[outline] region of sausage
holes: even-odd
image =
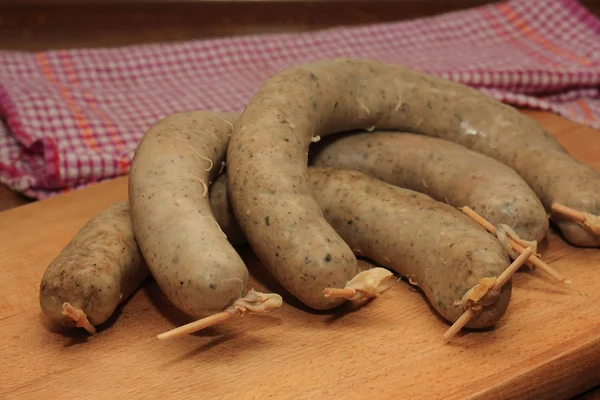
[[[445,202],[456,207],[468,206],[480,214],[494,225],[505,224],[513,228],[522,239],[541,242],[545,237],[549,227],[548,218],[543,206],[536,195],[522,178],[510,168],[495,160],[457,144],[444,140],[406,133],[382,132],[351,134],[318,143],[316,152],[311,148],[311,164],[317,166],[352,169],[368,174],[391,184],[424,193],[439,201]]]
[[[583,185],[598,181],[597,176],[590,168],[573,161],[559,144],[533,119],[477,90],[427,74],[402,67],[363,59],[335,59],[289,68],[269,78],[252,98],[238,121],[228,150],[229,186],[233,210],[252,247],[262,261],[292,293],[299,294],[304,283],[296,278],[307,269],[340,280],[348,277],[338,271],[355,272],[355,260],[328,224],[324,223],[307,186],[306,153],[313,138],[337,132],[359,129],[386,129],[410,131],[451,140],[503,162],[521,175],[541,199],[546,209],[555,201],[596,214],[599,203],[592,193],[600,193],[595,187],[581,191]],[[589,247],[599,241],[576,223],[565,221],[558,224],[568,241]],[[312,296],[302,296],[314,306],[329,308],[336,304],[315,302]],[[564,164],[569,172],[563,175],[552,172],[556,164]],[[274,222],[267,230],[263,221],[267,216]],[[318,239],[321,251],[311,252]],[[560,185],[572,177],[576,179],[567,186]]]
[[[91,324],[98,325],[106,321],[114,312],[119,304],[133,293],[149,275],[149,273],[135,240],[132,228],[128,201],[123,201],[112,205],[96,215],[87,222],[53,261],[48,266],[41,280],[39,297],[41,309],[52,321],[67,327],[75,327],[75,321],[63,313],[63,303],[68,303],[76,309],[84,313]]]
[[[476,223],[453,207],[437,201],[426,195],[391,185],[357,171],[311,167],[309,173],[312,189],[326,219],[336,231],[357,253],[401,274],[417,284],[435,309],[448,321],[455,322],[464,310],[455,304],[483,278],[499,276],[510,264],[508,256],[498,241]],[[511,294],[511,283],[501,287],[499,296],[494,303],[485,308],[465,326],[472,328],[492,327],[507,310]]]
[[[450,101],[455,101],[455,111],[459,117],[452,130],[418,128],[413,131],[430,136],[450,140],[495,159],[509,166],[521,176],[535,192],[566,240],[571,244],[584,247],[600,247],[600,236],[593,234],[581,225],[571,220],[567,220],[552,211],[552,204],[557,203],[595,215],[600,215],[600,172],[570,156],[564,148],[535,121],[500,103],[480,104],[476,99],[462,96],[459,91],[446,95]]]
[[[312,188],[319,203],[324,208],[326,218],[352,247],[361,254],[416,280],[425,291],[429,299],[438,299],[434,306],[447,320],[454,321],[459,308],[453,306],[452,296],[460,298],[467,287],[476,283],[478,278],[499,273],[494,269],[495,263],[488,261],[482,264],[489,268],[478,267],[481,260],[494,259],[490,254],[494,253],[498,257],[498,246],[493,239],[460,213],[423,195],[384,184],[362,174],[336,170],[310,168]],[[48,268],[41,285],[40,298],[42,308],[50,317],[66,326],[72,326],[73,322],[61,314],[61,303],[68,301],[86,312],[91,322],[97,324],[104,322],[114,311],[119,302],[139,286],[148,273],[135,241],[127,202],[121,202],[107,209],[88,222],[71,242]],[[226,192],[227,176],[223,174],[212,184],[210,202],[216,219],[230,237],[238,237],[238,244],[245,240],[231,212]],[[467,326],[473,327],[488,326],[499,318],[508,304],[511,286],[506,286],[495,309],[488,308]],[[422,224],[420,217],[434,222],[427,225],[427,231],[414,237],[415,227]],[[437,244],[437,235],[448,241],[471,243],[471,247],[454,245],[446,249],[443,241]],[[465,259],[472,264],[467,267],[473,271],[466,279],[459,274]],[[410,222],[396,212],[400,208],[413,217]],[[456,276],[462,287],[453,287],[459,283],[449,283],[452,276]],[[492,250],[479,251],[479,247],[489,246]],[[397,221],[389,218],[390,212],[396,216]],[[404,243],[405,250],[397,245]],[[415,242],[409,244],[408,237]]]
[[[361,59],[335,59],[289,68],[274,75],[255,93],[236,124],[228,150],[229,189],[233,211],[253,250],[265,265],[289,291],[310,307],[321,309],[334,308],[339,302],[323,299],[319,292],[323,286],[338,286],[357,273],[356,260],[351,251],[324,219],[308,186],[307,154],[310,143],[320,137],[337,132],[374,128],[398,130],[412,129],[436,133],[468,128],[468,121],[478,120],[481,108],[486,110],[483,114],[500,111],[481,134],[486,135],[491,131],[503,131],[506,125],[521,131],[537,125],[513,109],[499,103],[479,91],[436,77],[399,66]],[[315,276],[317,285],[310,287],[300,278],[308,274]],[[464,101],[477,103],[479,108],[464,109],[461,105]]]
[[[521,148],[513,143],[511,147],[496,155],[495,158],[510,166],[524,178],[540,198],[546,209],[550,210],[553,203],[561,204],[583,212],[587,212],[596,216],[600,215],[600,173],[589,166],[572,158],[564,149],[551,149],[545,150],[526,145]],[[581,225],[571,220],[568,220],[551,211],[551,217],[560,230],[564,238],[571,244],[583,247],[600,247],[600,236],[593,234]],[[525,141],[530,136],[525,136]]]
[[[451,322],[455,322],[464,310],[455,304],[482,278],[499,276],[507,267],[510,262],[506,253],[497,240],[469,218],[453,207],[434,200],[426,195],[388,184],[356,171],[317,167],[309,167],[309,176],[311,189],[328,222],[359,256],[368,258],[408,278],[419,286],[438,313]],[[475,318],[466,327],[478,328],[491,326],[501,318],[508,306],[512,289],[509,281],[502,289],[495,303],[486,308]],[[230,212],[227,197],[223,196],[213,203],[214,215],[225,216]],[[241,235],[234,219],[226,218],[234,222],[228,225],[228,235]],[[217,188],[226,185],[225,173],[214,182],[213,187]]]
[[[216,221],[210,207],[208,196],[208,185],[216,175],[223,160],[234,120],[238,115],[199,111],[175,114],[162,119],[143,136],[136,150],[132,163],[129,181],[129,195],[134,233],[151,273],[168,299],[182,311],[195,318],[201,318],[221,311],[245,294],[248,278],[247,268],[238,254],[227,240]]]
[[[541,198],[546,208],[550,210],[553,203],[561,204],[574,209],[592,214],[600,223],[600,173],[586,164],[572,158],[568,153],[557,150],[545,152],[530,148],[520,153],[512,164],[513,168],[524,177]],[[552,219],[557,225],[565,239],[571,244],[583,247],[600,247],[600,236],[591,232],[575,221],[565,219],[559,214],[551,212]]]

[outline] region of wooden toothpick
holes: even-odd
[[[571,281],[566,279],[563,275],[543,261],[533,253],[529,258],[529,261],[534,265],[547,273],[557,281],[569,284]],[[465,206],[461,208],[462,211],[492,234],[496,235],[496,229],[494,225],[470,208]],[[508,236],[508,241],[516,253],[523,253],[526,248]]]
[[[229,307],[223,311],[218,313],[192,322],[157,335],[158,340],[173,339],[186,336],[192,333],[224,322],[237,315],[241,317],[248,313],[267,313],[273,309],[281,307],[283,301],[280,295],[273,293],[266,293],[258,292],[252,289],[245,296],[237,300]]]
[[[488,292],[492,292],[499,293],[501,288],[507,283],[514,274],[533,253],[533,249],[529,247],[516,258],[496,280],[495,284]],[[476,312],[481,310],[482,306],[477,303],[468,307],[465,311],[444,334],[443,338],[445,342],[449,342],[476,314]]]
[[[581,223],[585,227],[592,233],[596,235],[600,235],[600,216],[599,216],[585,212],[582,212],[558,203],[553,203],[551,207],[553,211],[566,217],[572,220]]]

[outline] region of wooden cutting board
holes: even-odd
[[[44,269],[91,216],[113,202],[127,198],[125,177],[54,198],[0,213],[0,398],[5,399],[165,399],[259,399],[452,398],[567,398],[600,383],[600,249],[574,249],[553,232],[542,248],[544,259],[573,280],[571,286],[556,283],[538,271],[520,273],[515,277],[513,295],[508,311],[494,330],[465,333],[446,345],[441,338],[448,325],[436,316],[421,294],[401,280],[378,299],[361,308],[325,313],[309,312],[285,295],[285,307],[264,316],[245,317],[189,337],[171,341],[157,341],[155,335],[187,321],[167,302],[151,281],[126,302],[99,333],[91,338],[84,331],[67,331],[51,326],[42,315],[38,303],[38,285]],[[600,169],[600,133],[546,113],[532,113],[577,157]],[[249,249],[243,247],[242,252],[255,278],[256,289],[279,290],[278,286],[265,276]]]

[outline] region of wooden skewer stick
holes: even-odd
[[[478,223],[493,235],[496,235],[496,227],[476,212],[467,206],[461,207],[461,211]],[[519,253],[523,251],[518,248],[524,249],[524,247],[509,236],[507,236],[507,239],[512,248]],[[535,265],[531,260],[527,260],[533,265]],[[539,267],[543,269],[545,267]]]
[[[559,282],[563,282],[567,284],[571,284],[571,281],[566,279],[561,273],[544,262],[533,253],[529,258],[530,262],[544,271]],[[461,208],[462,211],[482,226],[489,232],[492,234],[496,234],[496,228],[488,221],[470,208],[465,206]],[[523,246],[508,236],[508,241],[514,250],[519,253],[522,253],[526,250]]]
[[[552,211],[556,212],[571,219],[575,221],[582,222],[586,221],[585,215],[581,212],[571,208],[558,203],[553,203],[551,207]]]
[[[569,207],[563,205],[558,203],[553,203],[551,207],[553,211],[564,216],[581,223],[589,230],[596,235],[600,235],[600,217],[589,213],[579,211]]]
[[[192,322],[157,335],[158,340],[172,339],[182,337],[192,333],[224,322],[230,319],[235,315],[244,316],[246,312],[255,313],[267,313],[273,309],[281,307],[283,301],[281,296],[275,293],[261,293],[252,289],[243,297],[238,299],[229,307],[223,311],[218,313]]]
[[[203,329],[225,322],[234,316],[235,312],[227,310],[192,322],[163,333],[157,335],[158,340],[172,339],[182,337]]]
[[[500,290],[511,278],[514,274],[534,252],[532,248],[528,247],[521,253],[497,279],[492,290]]]
[[[508,281],[514,274],[533,253],[533,249],[529,247],[518,256],[497,279],[491,291],[499,291]],[[470,306],[454,323],[445,333],[442,337],[447,344],[475,315],[475,310]],[[477,308],[482,306],[476,305]]]
[[[344,298],[349,299],[355,296],[356,294],[356,290],[352,288],[328,288],[324,289],[324,296],[330,298]]]
[[[475,313],[472,308],[468,308],[444,334],[443,338],[446,343],[450,341],[473,317]]]
[[[84,329],[91,334],[96,334],[96,329],[89,321],[86,314],[81,310],[74,307],[67,302],[64,302],[62,306],[62,313],[70,318],[75,322],[75,326],[79,327]]]

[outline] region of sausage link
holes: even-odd
[[[208,198],[208,185],[217,174],[225,153],[233,123],[237,115],[198,111],[171,115],[160,121],[147,132],[139,143],[132,164],[129,183],[129,193],[134,233],[152,274],[165,295],[180,309],[194,318],[200,318],[220,311],[245,294],[248,278],[248,272],[243,261],[225,237],[217,223],[211,210]]]
[[[505,153],[496,158],[513,168],[525,179],[541,199],[546,209],[551,210],[552,203],[558,203],[580,211],[600,216],[600,173],[589,166],[573,158],[567,153],[561,150],[544,150],[525,146],[521,148],[514,144]],[[571,244],[584,247],[600,247],[600,236],[593,234],[581,225],[574,221],[565,219],[561,216],[552,212],[551,215],[552,219],[557,225],[565,239]]]
[[[318,143],[316,154],[310,163],[316,166],[330,167],[356,170],[370,175],[394,185],[420,192],[456,207],[468,206],[476,211],[494,225],[505,224],[513,228],[522,239],[542,241],[545,237],[548,229],[548,218],[543,206],[533,191],[519,175],[507,166],[493,159],[452,142],[414,134],[387,132],[349,134]]]
[[[53,321],[67,327],[74,327],[75,323],[72,319],[63,314],[63,303],[69,303],[86,314],[88,320],[94,325],[98,325],[106,321],[114,312],[118,305],[138,288],[149,274],[134,237],[131,222],[128,201],[116,203],[97,214],[86,223],[61,252],[48,266],[41,280],[39,300],[42,311]]]
[[[408,278],[419,286],[435,309],[448,321],[455,322],[464,310],[455,304],[482,278],[499,276],[510,264],[508,256],[497,240],[469,218],[456,209],[420,193],[394,186],[356,171],[313,167],[309,172],[312,188],[327,220],[341,236],[356,252]],[[469,322],[467,327],[480,328],[492,326],[498,321],[508,307],[511,293],[511,283],[502,287],[499,297],[492,305],[486,307]]]

